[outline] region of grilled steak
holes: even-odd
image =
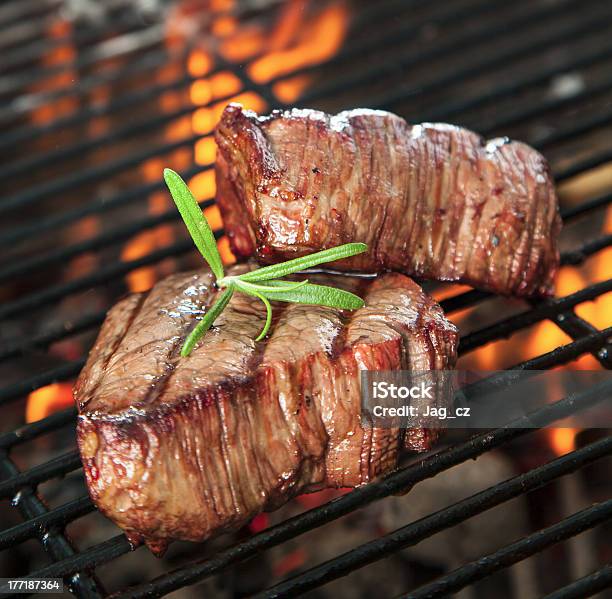
[[[217,295],[209,270],[171,276],[157,284],[149,293],[128,296],[111,309],[74,390],[78,408],[78,441],[90,494],[100,510],[122,527],[134,542],[145,540],[154,551],[161,551],[171,538],[198,540],[241,526],[261,510],[274,508],[298,493],[325,487],[359,486],[395,468],[400,449],[426,450],[438,434],[435,429],[380,429],[361,425],[360,413],[360,370],[441,369],[452,367],[456,357],[457,331],[445,318],[440,307],[411,280],[402,274],[386,274],[374,280],[336,275],[330,283],[362,295],[367,306],[351,313],[324,307],[275,303],[273,328],[266,340],[256,344],[253,340],[263,326],[266,311],[260,301],[238,293],[187,359],[178,357],[184,339]],[[250,267],[243,265],[231,268],[228,274],[237,274]],[[308,277],[313,281],[326,282],[325,275]]]
[[[380,111],[354,110],[332,116],[313,110],[276,111],[264,118],[233,104],[227,107],[217,128],[217,198],[235,255],[243,257],[255,254],[262,262],[274,262],[348,242],[367,242],[370,252],[346,260],[338,266],[348,270],[380,271],[390,269],[425,278],[462,282],[508,296],[550,295],[559,263],[557,240],[561,224],[555,191],[545,159],[529,146],[502,138],[487,142],[471,131],[444,124],[410,125],[396,115]]]

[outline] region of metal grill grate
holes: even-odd
[[[562,183],[612,161],[612,145],[598,133],[611,127],[612,6],[602,0],[506,3],[498,0],[439,2],[385,0],[379,3],[352,2],[350,34],[339,52],[323,65],[305,66],[257,85],[239,67],[217,56],[212,74],[230,70],[271,108],[285,105],[275,97],[274,85],[296,75],[315,78],[296,103],[334,111],[359,104],[390,109],[413,121],[445,120],[472,127],[487,136],[514,131],[552,158],[556,181]],[[147,136],[202,108],[189,103],[149,116],[128,118],[96,135],[78,135],[94,120],[116,118],[167,92],[185,92],[197,78],[184,69],[191,45],[173,51],[164,44],[163,20],[154,19],[147,25],[120,2],[108,2],[117,11],[107,24],[49,39],[44,36],[62,8],[59,0],[40,2],[8,2],[0,8],[1,51],[0,78],[0,124],[7,129],[0,139],[0,153],[8,157],[0,167],[0,212],[9,224],[0,231],[0,243],[10,258],[0,265],[0,281],[9,286],[57,269],[84,254],[107,255],[135,235],[178,220],[175,210],[125,219],[79,242],[53,243],[54,236],[90,217],[111,216],[163,188],[160,179],[125,187],[119,182],[147,160],[190,148],[205,135],[195,133],[176,140],[147,141]],[[131,551],[123,534],[78,551],[64,533],[64,527],[96,509],[86,495],[48,509],[37,485],[79,471],[80,462],[75,449],[20,472],[12,455],[47,434],[73,426],[76,413],[72,407],[0,435],[0,499],[10,499],[24,521],[0,532],[0,549],[9,549],[30,539],[39,539],[51,562],[30,576],[63,577],[77,597],[98,597],[106,595],[95,569]],[[159,596],[218,573],[239,562],[512,441],[533,432],[527,425],[543,426],[586,408],[612,391],[603,384],[539,410],[512,428],[497,429],[435,452],[383,479],[261,532],[202,561],[195,561],[116,595],[130,597]],[[291,596],[317,587],[612,454],[612,438],[605,438],[505,481],[315,567],[263,592],[261,596]],[[460,350],[463,355],[548,319],[569,337],[572,342],[518,364],[492,382],[511,385],[514,371],[554,368],[590,352],[605,369],[612,365],[612,328],[599,330],[576,314],[575,307],[612,291],[612,279],[587,286],[567,296],[523,306],[523,310],[462,336]],[[139,268],[188,254],[192,243],[184,238],[132,260],[102,262],[95,270],[68,280],[26,286],[0,306],[1,322],[26,322],[32,315],[55,309],[70,296],[112,285],[118,296],[125,276]],[[612,501],[605,500],[410,592],[409,597],[442,597],[611,518]],[[101,309],[36,331],[27,337],[9,336],[0,346],[0,365],[33,362],[55,343],[97,330],[109,305]],[[1,386],[0,407],[7,410],[35,388],[75,377],[84,364],[83,358],[42,361],[53,365]],[[585,597],[612,585],[610,566],[605,567],[551,594],[556,598]],[[612,201],[610,190],[562,209],[565,223],[595,217]],[[580,265],[612,244],[612,235],[604,233],[562,253],[563,265]],[[457,294],[441,302],[449,315],[496,299],[490,294],[473,290]],[[30,119],[39,107],[66,100],[75,102],[76,108],[41,124]],[[248,4],[236,14],[240,22],[261,19],[278,7],[274,2]],[[554,95],[547,92],[553,78],[571,73],[582,84],[569,94]],[[68,42],[78,50],[75,58],[41,66],[41,57]],[[79,83],[37,89],[38,83],[66,73],[79,72]],[[66,144],[30,152],[37,142],[69,131],[74,133]],[[107,86],[121,90],[104,103],[88,103],[87,95]],[[73,171],[73,161],[116,146],[100,160],[84,160],[85,166]],[[155,71],[169,64],[179,67],[168,81],[157,80]],[[209,169],[193,165],[182,170],[188,178]],[[171,3],[159,2],[160,13],[169,19]],[[440,34],[430,43],[422,33],[433,28]],[[210,104],[224,103],[233,96],[227,93]],[[117,181],[116,188],[106,191],[109,181]],[[18,218],[36,211],[36,218]]]

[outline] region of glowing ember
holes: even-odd
[[[551,446],[555,454],[559,456],[567,454],[575,449],[575,439],[579,429],[569,428],[555,428],[550,429],[549,440]]]
[[[72,406],[74,403],[71,383],[55,383],[38,389],[28,395],[25,417],[28,423],[40,420],[59,410]]]

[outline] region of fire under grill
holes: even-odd
[[[75,409],[70,405],[70,383],[78,374],[108,307],[125,292],[145,289],[167,273],[199,264],[160,181],[162,166],[172,166],[186,177],[218,231],[222,252],[229,256],[214,204],[212,127],[224,104],[233,99],[262,112],[294,105],[336,111],[361,105],[394,111],[412,122],[445,121],[469,127],[488,137],[506,135],[528,142],[549,157],[560,192],[564,225],[563,280],[554,299],[526,303],[456,286],[435,290],[446,313],[461,327],[460,364],[502,371],[488,381],[492,386],[512,385],[517,371],[550,369],[579,362],[583,367],[608,369],[612,364],[611,292],[612,190],[612,5],[599,0],[513,1],[494,0],[343,2],[229,2],[109,1],[104,4],[63,0],[8,0],[0,6],[0,79],[1,283],[0,408],[5,432],[0,433],[0,498],[8,524],[0,532],[0,557],[36,549],[42,556],[34,568],[9,575],[62,578],[76,597],[106,597],[108,569],[133,555],[124,534],[100,534],[102,520],[86,493],[74,440]],[[241,565],[316,529],[326,530],[340,519],[469,461],[543,434],[537,429],[577,413],[612,393],[610,385],[598,385],[537,410],[512,426],[456,439],[408,463],[390,476],[221,545],[182,548],[181,559],[111,592],[126,597],[160,596],[229,572],[235,577]],[[272,586],[233,593],[280,597],[311,591],[450,529],[511,500],[532,494],[612,455],[612,437],[601,434],[556,456],[544,453],[519,473],[285,578]],[[605,497],[555,521],[541,520],[513,541],[403,590],[413,598],[448,596],[593,529],[602,529],[612,518],[612,499]],[[591,596],[612,586],[609,546],[607,557],[577,578],[559,578],[558,589],[535,589],[556,599]]]

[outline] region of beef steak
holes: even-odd
[[[234,253],[241,257],[256,255],[262,262],[274,262],[349,242],[367,242],[370,252],[345,260],[339,266],[349,270],[396,270],[419,277],[462,282],[505,295],[531,296],[551,294],[559,262],[557,239],[561,225],[556,194],[546,161],[537,151],[522,143],[499,139],[486,142],[472,131],[445,124],[410,125],[400,117],[383,111],[353,110],[333,116],[313,110],[276,111],[263,118],[232,103],[225,110],[215,133],[219,151],[216,164],[217,198]]]
[[[253,342],[265,321],[265,309],[259,300],[238,293],[187,359],[178,356],[184,339],[219,293],[208,270],[169,276],[147,293],[128,296],[111,309],[74,390],[78,409],[78,441],[90,494],[101,511],[123,528],[134,542],[145,540],[153,550],[161,551],[170,539],[199,540],[241,526],[261,510],[274,508],[298,493],[325,487],[359,486],[395,468],[402,448],[426,450],[437,435],[434,429],[381,429],[362,426],[360,416],[360,370],[442,369],[454,366],[458,331],[445,318],[440,307],[409,278],[400,274],[387,274],[374,279],[324,275],[309,276],[310,281],[342,287],[363,296],[366,306],[351,313],[327,307],[275,303],[272,330],[264,342]],[[251,267],[242,264],[228,269],[231,276]]]

